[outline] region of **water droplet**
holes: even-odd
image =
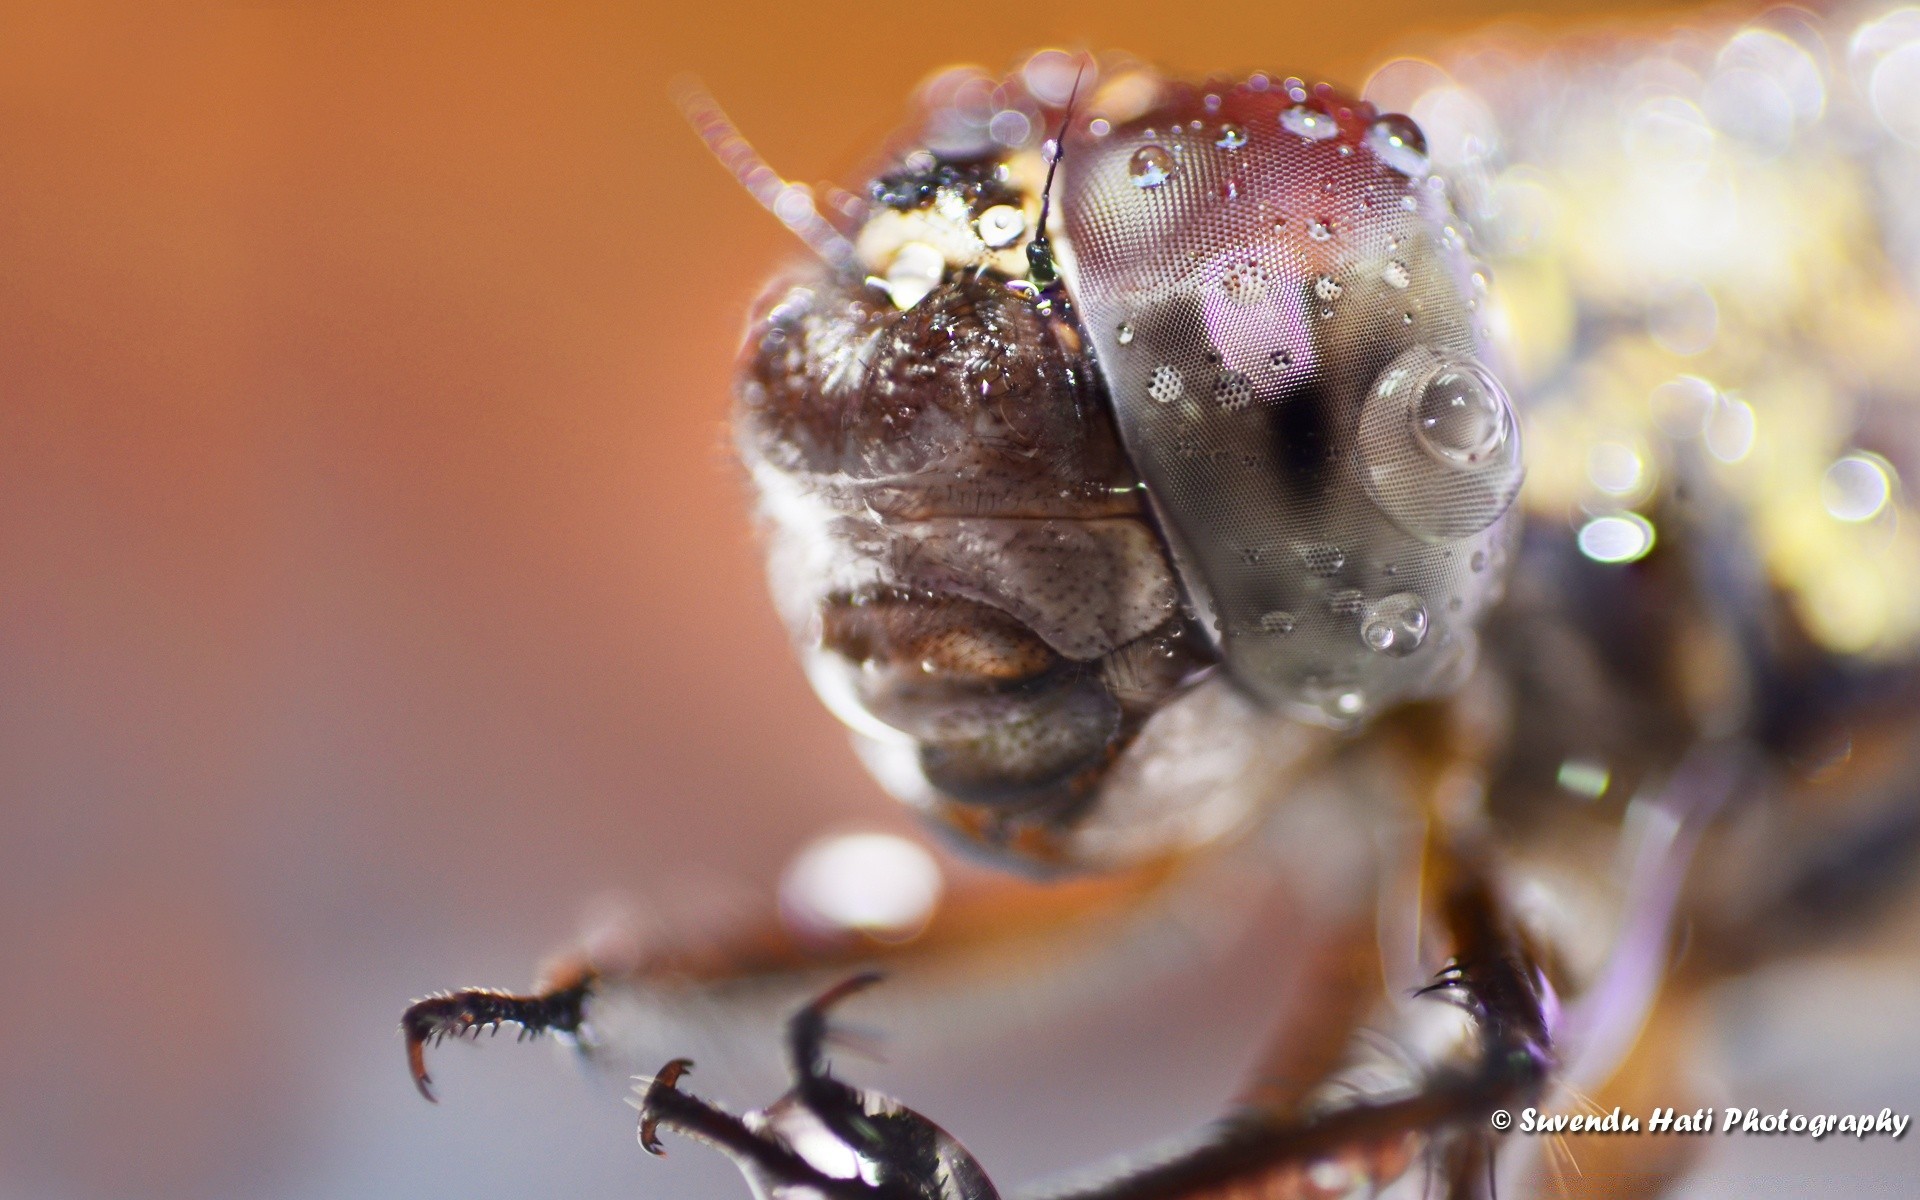
[[[1404,263],[1398,260],[1390,260],[1382,270],[1382,279],[1391,287],[1404,290],[1410,285],[1410,274]]]
[[[1341,285],[1330,276],[1322,274],[1315,280],[1314,289],[1316,297],[1325,302],[1331,302],[1337,300],[1343,292]]]
[[[1361,639],[1373,651],[1395,657],[1404,657],[1418,649],[1424,641],[1428,630],[1428,613],[1423,600],[1413,592],[1401,592],[1386,597],[1367,607],[1360,626]]]
[[[1877,455],[1857,453],[1840,458],[1830,466],[1823,477],[1820,489],[1823,507],[1835,519],[1847,522],[1863,522],[1871,519],[1884,510],[1892,494],[1892,467]]]
[[[1605,563],[1627,563],[1643,558],[1653,546],[1655,539],[1653,526],[1635,512],[1602,516],[1589,521],[1578,531],[1577,542],[1582,553],[1595,561]]]
[[[1357,589],[1347,588],[1331,591],[1326,600],[1328,610],[1336,616],[1349,617],[1358,616],[1366,606],[1363,593]]]
[[[1244,129],[1236,124],[1229,123],[1222,126],[1215,145],[1223,149],[1231,151],[1240,149],[1248,143],[1248,137]]]
[[[1365,698],[1361,692],[1355,690],[1341,693],[1334,699],[1334,708],[1341,715],[1347,717],[1354,717],[1359,715],[1365,707]]]
[[[1322,1158],[1308,1165],[1308,1182],[1315,1191],[1328,1196],[1344,1196],[1348,1190],[1360,1190],[1355,1185],[1366,1182],[1357,1179],[1354,1167],[1334,1158]]]
[[[1391,168],[1410,178],[1422,178],[1428,173],[1429,165],[1426,140],[1418,125],[1409,117],[1399,114],[1388,114],[1380,117],[1371,125],[1365,143],[1381,161]]]
[[[1246,375],[1240,372],[1228,370],[1221,372],[1217,380],[1214,394],[1216,402],[1224,409],[1237,410],[1250,404],[1254,397],[1254,390]]]
[[[1332,235],[1332,229],[1330,223],[1323,219],[1316,219],[1310,223],[1308,231],[1310,238],[1315,241],[1327,241]]]
[[[1476,550],[1470,558],[1470,569],[1477,574],[1485,569],[1487,562],[1487,557],[1484,551]]]
[[[987,246],[997,249],[1011,245],[1020,238],[1026,229],[1026,218],[1019,208],[1008,205],[997,205],[984,210],[976,220],[976,230],[980,238]]]
[[[1668,436],[1678,440],[1698,436],[1704,431],[1713,412],[1718,393],[1712,384],[1698,376],[1681,375],[1654,388],[1650,400],[1653,419]]]
[[[1304,548],[1301,552],[1301,556],[1308,572],[1317,577],[1326,578],[1336,574],[1344,567],[1346,560],[1345,552],[1340,547],[1329,544],[1317,544]]]
[[[1259,564],[1264,558],[1264,549],[1257,547],[1243,547],[1239,553],[1243,563],[1250,566]]]
[[[946,260],[940,249],[928,243],[915,241],[905,244],[898,250],[886,273],[886,287],[895,306],[902,310],[910,309],[939,285],[946,271]]]
[[[1183,389],[1183,383],[1179,371],[1171,365],[1164,364],[1155,368],[1148,388],[1150,396],[1159,403],[1168,404],[1179,398]]]
[[[1721,462],[1731,464],[1743,460],[1753,447],[1757,432],[1755,413],[1749,405],[1735,397],[1722,395],[1717,400],[1706,422],[1704,440],[1709,453]]]
[[[1268,358],[1269,365],[1277,371],[1291,366],[1294,360],[1292,353],[1288,350],[1282,349],[1271,352]]]
[[[1279,120],[1283,128],[1309,141],[1325,141],[1338,135],[1338,127],[1333,118],[1328,114],[1308,108],[1304,105],[1298,104],[1280,113]]]
[[[1017,147],[1025,144],[1032,132],[1032,121],[1026,114],[1014,109],[1007,109],[996,113],[989,123],[988,132],[995,141],[1004,146]]]
[[[1638,489],[1645,475],[1645,466],[1638,452],[1631,446],[1619,442],[1605,441],[1596,443],[1589,448],[1587,456],[1587,474],[1590,481],[1600,492],[1615,496],[1626,496]]]
[[[1274,610],[1261,615],[1258,622],[1261,633],[1271,636],[1282,637],[1292,634],[1296,625],[1294,616],[1286,611]]]
[[[1167,181],[1173,170],[1173,160],[1166,150],[1156,144],[1148,144],[1135,151],[1129,163],[1129,174],[1134,186],[1144,189],[1157,188]]]
[[[1134,329],[1130,324],[1123,322],[1117,327],[1116,338],[1121,346],[1129,345],[1133,342],[1135,335]]]
[[[833,836],[813,843],[795,857],[780,880],[781,911],[797,915],[805,927],[822,932],[855,930],[893,937],[908,937],[923,928],[939,902],[943,883],[940,865],[917,843],[889,834],[865,833]]]
[[[1509,430],[1508,404],[1497,382],[1477,366],[1448,364],[1435,371],[1425,384],[1414,404],[1415,435],[1426,449],[1440,459],[1462,466],[1476,466],[1494,456],[1506,443]]]

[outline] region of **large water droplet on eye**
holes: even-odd
[[[1280,113],[1280,124],[1288,131],[1310,141],[1322,141],[1338,136],[1338,127],[1333,118],[1328,114],[1311,109],[1303,105],[1297,105]]]
[[[1360,631],[1363,642],[1373,651],[1394,657],[1403,657],[1412,653],[1423,644],[1428,628],[1428,613],[1423,600],[1414,592],[1401,592],[1386,597],[1368,606],[1361,620]]]
[[[1418,125],[1409,117],[1399,114],[1388,114],[1380,117],[1371,125],[1365,143],[1381,161],[1391,168],[1411,178],[1419,178],[1428,174],[1429,164],[1426,140]]]
[[[1135,151],[1129,162],[1129,173],[1132,183],[1137,187],[1144,189],[1157,188],[1169,179],[1173,171],[1173,160],[1165,149],[1155,144],[1148,144]]]
[[[1173,366],[1164,364],[1155,368],[1149,384],[1149,394],[1156,401],[1162,404],[1168,404],[1179,398],[1183,387],[1180,372]]]
[[[1248,136],[1243,128],[1235,124],[1229,123],[1223,125],[1215,144],[1220,148],[1228,150],[1237,150],[1245,146],[1248,141]]]
[[[1441,357],[1428,347],[1416,345],[1397,358],[1381,373],[1362,410],[1357,442],[1363,483],[1371,499],[1401,529],[1428,542],[1451,542],[1484,530],[1508,511],[1522,480],[1521,433],[1503,389],[1484,368],[1471,360]]]
[[[1415,433],[1421,444],[1437,458],[1462,466],[1475,466],[1496,455],[1508,438],[1508,405],[1498,384],[1483,371],[1474,366],[1449,364],[1431,375],[1414,404]]]

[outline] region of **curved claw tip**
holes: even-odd
[[[885,972],[875,969],[870,969],[854,975],[828,989],[813,1000],[807,1008],[824,1013],[848,997],[880,983],[885,977]]]
[[[658,1116],[653,1110],[653,1097],[660,1092],[677,1090],[678,1081],[694,1067],[692,1059],[678,1058],[669,1062],[656,1074],[641,1104],[641,1117],[638,1133],[638,1140],[643,1149],[653,1156],[664,1157],[665,1151],[657,1136]]]
[[[410,1034],[407,1040],[407,1056],[410,1075],[421,1096],[430,1103],[437,1103],[437,1098],[432,1089],[430,1077],[425,1066],[424,1056],[425,1040],[421,1038],[416,1038]]]

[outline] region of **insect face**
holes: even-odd
[[[1215,723],[1293,718],[1346,727],[1402,699],[1449,690],[1473,667],[1475,620],[1497,594],[1521,460],[1513,413],[1485,358],[1471,264],[1411,121],[1291,80],[1188,86],[1124,66],[1099,82],[1063,59],[1004,82],[957,71],[928,85],[924,112],[844,233],[851,262],[781,286],[748,339],[736,425],[770,524],[775,590],[820,694],[861,735],[866,756],[886,784],[982,841],[1028,845],[1026,857],[1084,858],[1060,836],[1094,818],[1151,720],[1184,702],[1214,706]],[[1043,131],[1058,132],[1058,178],[1051,193]],[[1191,700],[1202,679],[1236,698]],[[1230,826],[1217,812],[1192,828]]]

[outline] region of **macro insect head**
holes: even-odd
[[[1594,529],[1525,519],[1521,436],[1476,228],[1475,175],[1439,171],[1419,123],[1324,85],[1267,75],[1185,84],[1129,60],[1044,51],[1004,79],[961,69],[935,77],[863,195],[791,185],[759,160],[710,99],[689,93],[686,112],[719,160],[815,253],[767,292],[740,358],[735,435],[760,504],[775,599],[813,684],[881,783],[959,845],[1032,875],[1104,874],[1125,882],[1029,918],[1071,922],[1088,906],[1137,904],[1281,808],[1332,788],[1348,821],[1414,820],[1412,850],[1351,864],[1350,894],[1431,913],[1394,951],[1339,957],[1314,984],[1335,1000],[1258,1070],[1246,1104],[1203,1140],[1075,1191],[1086,1198],[1319,1195],[1443,1180],[1454,1195],[1495,1186],[1487,1114],[1611,1079],[1657,1001],[1675,911],[1697,914],[1691,968],[1710,978],[1772,951],[1780,930],[1817,930],[1833,906],[1818,893],[1868,834],[1905,851],[1920,830],[1900,787],[1904,751],[1813,774],[1799,769],[1844,730],[1850,747],[1904,726],[1912,679],[1905,661],[1864,664],[1809,635],[1788,588],[1721,578],[1731,508],[1677,440],[1665,482],[1591,514],[1641,538],[1629,551],[1596,550]],[[913,1110],[835,1079],[822,1052],[830,1007],[874,978],[860,973],[803,1007],[789,1030],[795,1089],[764,1112],[737,1118],[682,1091],[685,1060],[673,1060],[642,1088],[642,1144],[673,1128],[729,1152],[762,1194],[971,1199],[997,1193],[960,1144]],[[469,989],[416,1002],[404,1022],[414,1079],[426,1093],[425,1045],[506,1022],[607,1047],[616,1006],[668,981],[832,977],[941,944],[940,914],[915,949],[855,938],[823,946],[777,929],[608,971],[586,961],[532,996]],[[1749,858],[1689,886],[1688,865],[1716,817],[1755,790],[1792,799],[1818,785],[1859,799],[1798,853],[1749,835]],[[1625,842],[1636,853],[1624,884],[1590,867]],[[1368,1057],[1362,1025],[1389,1029],[1395,1052]],[[1568,812],[1568,786],[1616,799]],[[1556,907],[1517,900],[1543,888],[1571,898]]]

